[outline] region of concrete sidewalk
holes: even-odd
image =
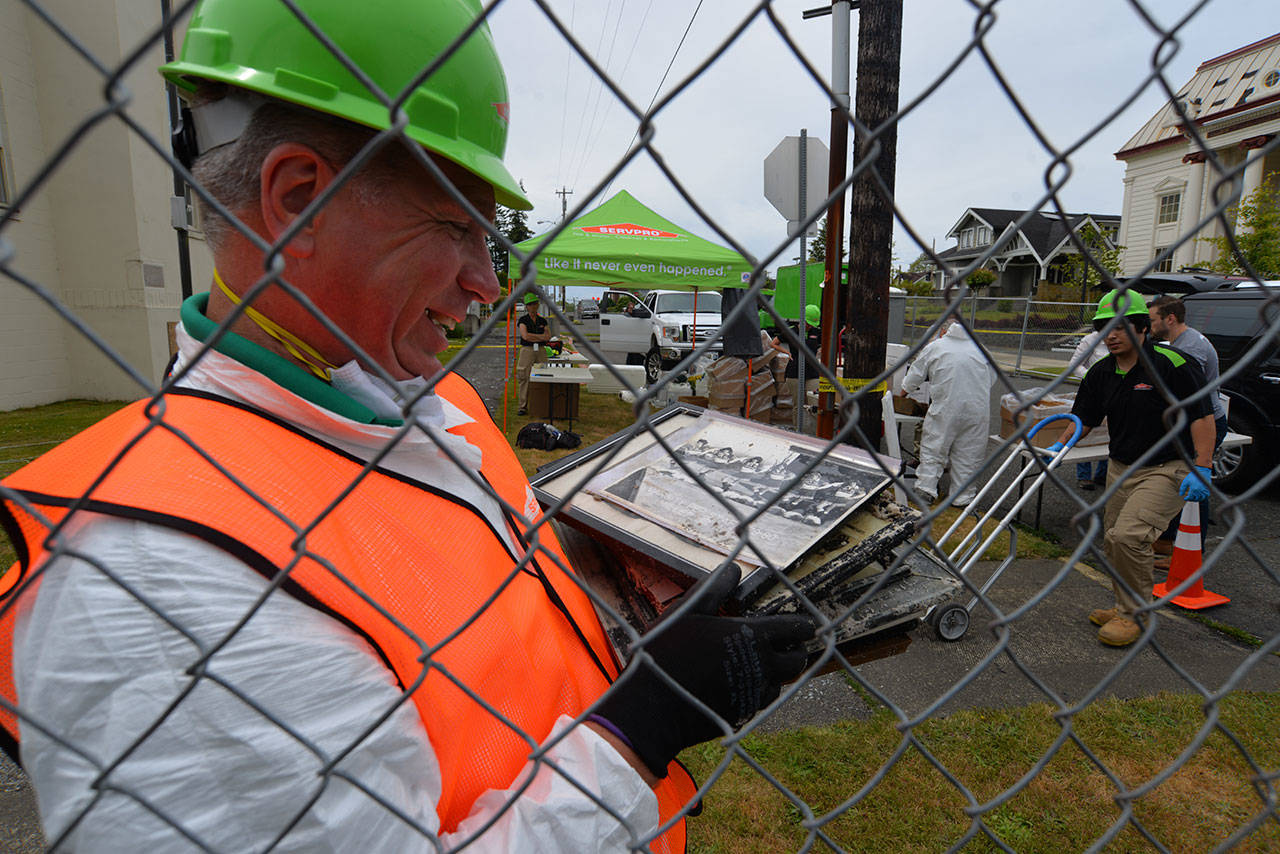
[[[1037,598],[1038,602],[1006,627],[1009,635],[1004,650],[932,714],[943,714],[965,708],[1023,706],[1031,703],[1076,704],[1103,682],[1102,697],[1132,698],[1164,692],[1213,693],[1241,672],[1235,690],[1280,691],[1280,657],[1261,654],[1194,620],[1175,606],[1158,611],[1152,641],[1117,673],[1116,669],[1133,650],[1102,646],[1086,616],[1091,609],[1113,605],[1110,580],[1089,566],[1079,565],[1065,569],[1062,561],[1030,558],[1015,562],[990,590],[990,599],[1007,617]],[[906,715],[915,716],[930,708],[962,682],[1000,643],[990,629],[994,616],[980,604],[974,608],[969,632],[954,644],[938,640],[928,625],[914,629],[910,647],[899,655],[858,666],[858,674]],[[760,729],[769,731],[868,716],[871,710],[843,672],[835,672],[810,682]],[[973,568],[975,582],[985,578],[995,565],[983,563]],[[1187,673],[1187,679],[1162,658],[1157,648]]]

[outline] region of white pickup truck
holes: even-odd
[[[600,346],[607,358],[614,363],[644,364],[647,383],[656,382],[663,370],[671,368],[688,354],[695,346],[718,334],[721,323],[721,293],[714,291],[699,292],[658,290],[648,292],[642,302],[630,291],[608,290],[600,302]],[[720,348],[718,340],[712,349],[718,352]],[[696,333],[694,328],[696,307]]]

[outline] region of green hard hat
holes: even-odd
[[[807,304],[805,310],[805,319],[807,324],[813,326],[819,326],[821,319],[820,308],[814,304]]]
[[[536,293],[525,293],[522,299],[525,305],[534,304],[538,303],[540,298]]]
[[[1148,308],[1142,295],[1132,290],[1122,292],[1118,290],[1113,290],[1101,298],[1093,319],[1095,322],[1109,320],[1113,318],[1119,313],[1125,316],[1140,315],[1144,317],[1148,316]],[[1117,312],[1117,303],[1121,304],[1122,310]]]
[[[498,203],[524,211],[533,207],[503,162],[508,130],[507,82],[487,24],[479,26],[443,63],[402,98],[402,93],[480,16],[479,0],[388,0],[372,3],[353,3],[348,0],[296,0],[299,8],[392,103],[399,102],[407,117],[406,136],[492,185]],[[161,73],[181,90],[194,91],[199,79],[219,82],[306,107],[382,131],[391,125],[390,109],[329,50],[284,3],[259,0],[201,0],[193,14],[179,58],[160,67]]]

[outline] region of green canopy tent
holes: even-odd
[[[643,290],[659,289],[680,290],[742,289],[750,286],[751,265],[741,254],[697,236],[657,214],[624,190],[571,222],[534,260],[537,284],[542,287],[577,286]],[[516,244],[517,249],[528,256],[547,240],[545,233]],[[524,274],[520,260],[512,254],[509,265],[512,286]],[[508,335],[508,348],[514,345],[513,331]],[[514,318],[508,321],[508,330],[514,330]]]
[[[749,286],[751,266],[739,253],[702,238],[658,215],[624,190],[575,220],[533,260],[539,286],[597,286],[633,289],[703,289],[744,288]],[[547,239],[541,234],[515,245],[524,254],[532,253]],[[509,267],[513,281],[522,277],[522,264],[513,256]]]

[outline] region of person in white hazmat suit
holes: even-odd
[[[995,371],[963,326],[951,319],[946,321],[938,338],[924,347],[909,368],[903,382],[902,391],[909,396],[927,382],[931,400],[923,424],[916,489],[922,499],[931,504],[938,498],[938,481],[949,467],[953,492],[957,490],[953,504],[963,507],[972,501],[977,491],[977,483],[967,483],[983,463],[989,433],[990,389],[995,380]]]

